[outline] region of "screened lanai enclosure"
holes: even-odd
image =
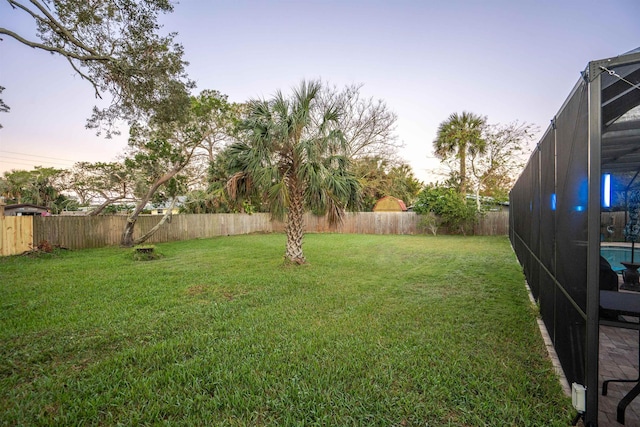
[[[598,397],[603,391],[598,379],[599,369],[599,331],[601,326],[638,330],[637,315],[640,310],[638,276],[640,259],[640,48],[623,55],[590,62],[543,136],[510,194],[510,238],[555,349],[568,382],[572,384],[576,421],[581,417],[586,426],[598,426]],[[628,378],[627,388],[632,391],[617,406],[617,422],[623,424],[626,405],[633,399],[634,387],[640,391],[637,379]],[[640,345],[640,335],[635,334],[635,346]]]

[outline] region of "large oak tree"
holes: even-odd
[[[172,1],[166,0],[6,0],[17,13],[23,13],[32,18],[37,26],[37,34],[21,34],[9,28],[0,27],[0,35],[7,36],[27,46],[64,57],[75,71],[93,86],[96,97],[101,98],[106,92],[112,96],[107,108],[95,108],[88,123],[89,127],[100,127],[110,133],[113,129],[112,125],[119,119],[125,119],[131,122],[142,117],[156,116],[171,119],[185,111],[189,107],[188,90],[193,84],[186,77],[182,46],[175,42],[176,33],[162,34],[158,19],[159,15],[173,11]],[[7,110],[0,99],[0,108]]]
[[[197,151],[202,148],[204,143],[211,140],[220,131],[220,116],[225,115],[229,107],[225,96],[216,91],[205,90],[200,95],[191,97],[189,111],[176,120],[168,121],[152,119],[145,126],[137,125],[131,128],[129,143],[132,150],[125,162],[126,167],[137,177],[136,190],[138,201],[136,207],[129,216],[121,240],[121,245],[126,247],[141,243],[149,237],[149,233],[136,239],[134,235],[134,228],[139,215],[153,198],[157,199],[160,189],[165,190],[165,199],[175,200],[178,195],[185,192],[187,176],[183,173]]]

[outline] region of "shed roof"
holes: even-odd
[[[375,206],[374,206],[373,210],[376,211],[379,206],[384,204],[387,203],[397,204],[401,211],[407,211],[407,208],[405,202],[400,199],[396,198],[392,196],[384,196],[376,202]]]
[[[45,206],[43,206],[32,204],[25,203],[21,204],[17,204],[7,205],[5,207],[5,211],[9,210],[16,211],[28,211],[30,212],[36,210],[42,210],[47,211],[50,209]]]

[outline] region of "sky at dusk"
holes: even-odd
[[[431,150],[438,124],[455,112],[467,111],[486,116],[490,123],[526,122],[538,126],[543,133],[590,61],[623,54],[640,46],[640,0],[577,1],[549,0],[404,0],[258,1],[236,0],[180,0],[172,14],[162,17],[163,30],[178,32],[177,39],[185,48],[189,77],[198,84],[193,93],[212,88],[228,95],[231,102],[243,102],[255,97],[271,97],[278,89],[287,93],[304,79],[320,79],[339,88],[349,84],[362,84],[361,95],[383,100],[398,116],[397,137],[405,146],[399,154],[411,165],[417,177],[427,183],[441,178],[431,172],[440,167]],[[79,77],[63,58],[27,47],[6,36],[0,42],[0,85],[6,88],[1,96],[12,111],[0,115],[0,173],[13,169],[30,169],[36,165],[69,169],[77,161],[113,161],[126,145],[126,135],[108,140],[83,127],[96,101],[91,85]],[[29,18],[0,0],[0,25],[34,39],[35,29]]]

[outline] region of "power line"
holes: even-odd
[[[57,160],[68,162],[75,163],[76,161],[68,159],[64,159],[52,157],[43,156],[25,153],[14,152],[12,151],[0,150],[0,152],[23,156],[33,157],[37,157],[46,159]]]
[[[18,152],[5,150],[0,150],[0,169],[5,171],[27,169],[38,167],[43,167],[61,169],[71,169],[77,161],[73,160],[39,155]],[[12,154],[23,157],[8,156],[3,153]]]
[[[68,165],[72,166],[72,164],[67,162],[63,163],[59,162],[47,161],[38,159],[34,160],[19,158],[8,156],[3,156],[1,161],[0,162],[2,162],[6,160],[10,160],[10,163],[19,163],[17,162],[23,163],[28,162],[28,164],[40,163],[44,164],[59,165]]]

